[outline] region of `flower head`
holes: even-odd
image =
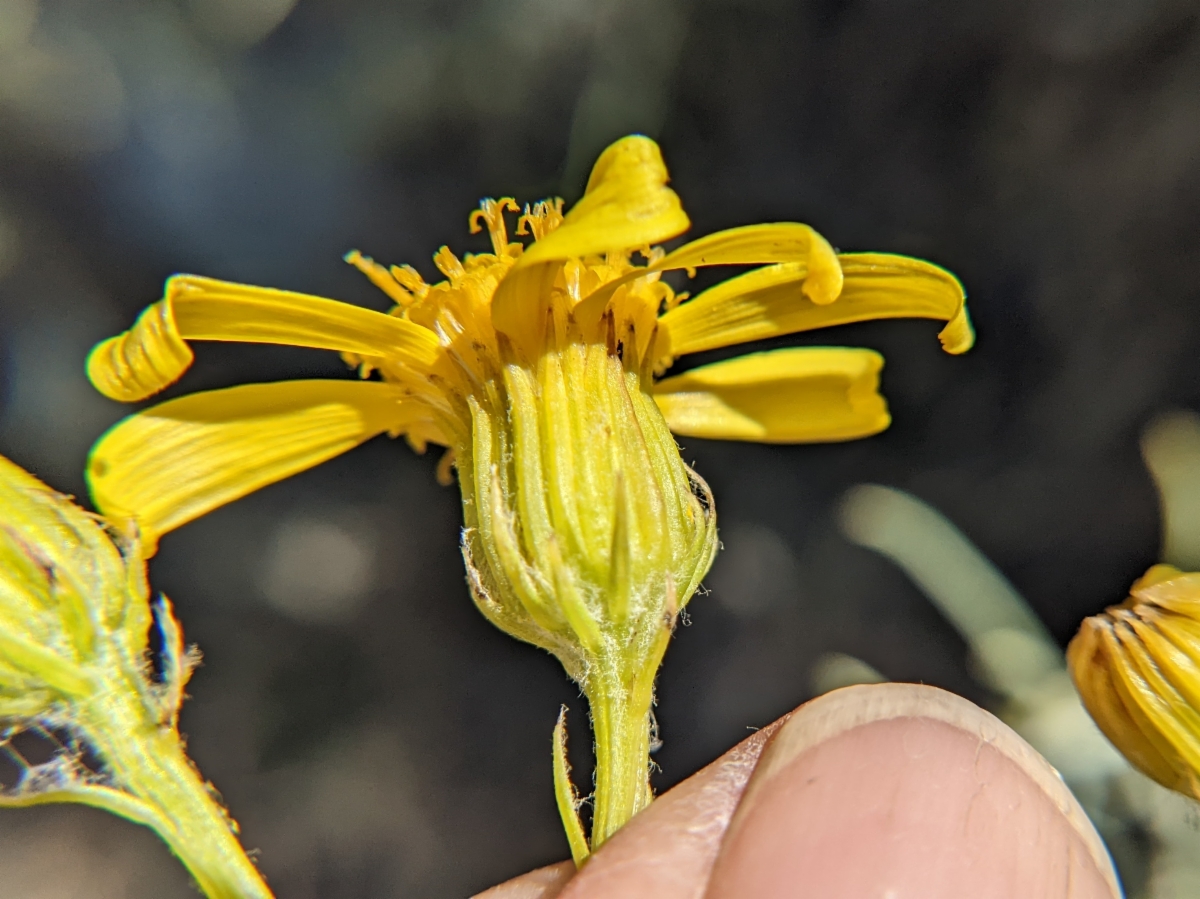
[[[689,225],[654,142],[636,135],[615,143],[598,159],[583,199],[564,217],[560,200],[526,206],[516,232],[533,238],[529,246],[509,240],[504,214],[519,208],[513,200],[485,200],[469,219],[473,232],[487,225],[495,252],[457,257],[445,246],[433,258],[446,280],[430,285],[410,266],[383,267],[356,252],[346,255],[397,303],[390,314],[303,294],[182,275],[169,278],[163,299],[146,309],[130,330],[97,346],[88,360],[88,375],[102,394],[126,402],[145,399],[179,379],[193,361],[189,340],[270,343],[340,351],[379,381],[288,381],[193,394],[132,416],[108,433],[93,449],[88,473],[94,498],[104,510],[136,519],[149,553],[159,536],[224,503],[332,457],[379,433],[403,434],[419,449],[433,442],[460,454],[472,444],[473,404],[488,404],[501,393],[506,367],[531,369],[554,347],[603,347],[631,373],[677,435],[787,443],[852,439],[884,430],[890,419],[876,390],[881,358],[871,350],[808,347],[757,353],[658,380],[674,359],[693,353],[828,326],[877,318],[922,317],[946,320],[940,339],[948,353],[963,353],[974,341],[960,283],[938,266],[907,257],[872,253],[838,254],[806,224],[755,225],[718,232],[666,253],[654,245],[682,233]],[[763,266],[688,298],[660,279],[666,271],[751,263]]]
[[[676,619],[707,571],[716,548],[715,513],[706,485],[681,459],[672,434],[785,443],[854,439],[884,430],[890,419],[877,391],[881,357],[866,349],[796,348],[756,353],[662,378],[676,358],[697,352],[826,326],[877,318],[924,317],[947,321],[940,337],[947,352],[964,352],[973,340],[960,283],[946,271],[923,261],[883,254],[839,254],[807,224],[758,224],[719,232],[667,252],[660,246],[690,226],[654,141],[634,135],[611,145],[597,161],[582,199],[565,214],[560,199],[519,208],[513,199],[485,200],[468,220],[472,231],[489,230],[493,251],[459,258],[444,246],[433,258],[445,280],[430,285],[409,266],[387,268],[356,252],[346,256],[396,303],[389,315],[321,298],[182,275],[169,279],[164,299],[145,310],[131,330],[98,346],[89,358],[88,375],[105,395],[127,401],[143,399],[176,380],[192,362],[192,339],[277,343],[341,351],[362,373],[363,381],[302,381],[249,385],[183,397],[132,416],[114,427],[93,449],[88,473],[93,497],[106,515],[132,523],[150,548],[160,535],[226,502],[323,461],[381,433],[402,434],[419,450],[431,442],[448,448],[443,476],[457,469],[465,522],[462,546],[474,598],[484,614],[506,631],[555,652],[592,701],[599,745],[607,726],[636,734],[632,745],[599,762],[594,842],[648,801],[646,750],[653,677]],[[663,280],[663,273],[724,265],[761,266],[688,298]],[[621,770],[626,794],[606,801],[604,771]],[[605,704],[632,709],[628,723],[595,714]],[[509,213],[528,243],[511,240]]]
[[[1067,652],[1070,673],[1089,712],[1102,731],[1136,768],[1167,788],[1200,799],[1200,573],[1185,573],[1169,565],[1155,565],[1132,586],[1128,600],[1084,621]]]

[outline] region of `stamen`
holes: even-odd
[[[665,257],[666,253],[665,249],[660,246],[650,246],[648,243],[637,251],[647,260],[647,264],[652,266],[660,261]]]
[[[390,272],[391,276],[418,299],[424,299],[429,292],[430,287],[416,269],[407,264],[402,266],[391,265]]]
[[[414,302],[414,297],[395,277],[392,272],[382,266],[369,257],[363,255],[357,250],[352,250],[343,257],[346,262],[352,265],[365,275],[376,286],[380,289],[399,305],[407,307]]]
[[[562,198],[553,198],[536,203],[531,207],[526,203],[524,213],[518,220],[517,235],[532,234],[535,240],[540,240],[560,226],[563,220],[563,206],[564,202]]]
[[[465,270],[460,260],[447,246],[442,246],[432,258],[437,267],[450,281],[452,286],[457,288],[460,283],[465,276]]]
[[[481,231],[480,221],[485,222],[489,231],[495,255],[504,256],[509,244],[503,215],[505,211],[519,212],[520,208],[514,198],[508,197],[497,200],[486,198],[481,200],[480,207],[469,215],[469,230],[472,235]]]

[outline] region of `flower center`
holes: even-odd
[[[511,344],[493,325],[492,301],[500,284],[527,248],[522,242],[510,241],[504,214],[520,211],[515,234],[541,240],[563,224],[563,201],[556,198],[525,206],[523,212],[512,198],[485,199],[468,218],[471,234],[487,228],[494,252],[457,256],[446,246],[441,247],[432,259],[445,280],[429,285],[411,265],[385,267],[355,250],[344,257],[397,303],[389,313],[433,331],[443,348],[443,357],[432,377],[434,390],[429,397],[438,406],[449,402],[461,427],[455,428],[460,446],[471,417],[468,399],[485,404],[503,392],[501,371],[510,362],[536,367],[537,359],[517,359]],[[664,257],[662,248],[646,246],[564,261],[543,284],[538,306],[549,318],[541,353],[558,353],[569,347],[601,344],[647,384],[654,374],[653,342],[659,313],[675,307],[687,294],[676,294],[656,271],[628,281],[615,290],[600,321],[577,322],[573,310],[598,289],[636,270],[635,253],[649,265]],[[412,385],[413,379],[400,360],[348,358],[368,372],[378,369],[385,380]]]

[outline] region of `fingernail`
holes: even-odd
[[[1112,861],[1094,828],[1055,770],[1006,724],[963,698],[932,687],[902,684],[855,686],[827,694],[801,707],[768,743],[722,843],[706,895],[710,899],[799,896],[895,899],[1008,899],[1030,896],[1070,899],[1114,899],[1121,895]]]

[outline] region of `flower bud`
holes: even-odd
[[[0,808],[71,801],[103,809],[154,829],[179,857],[207,896],[270,899],[270,890],[236,838],[236,825],[187,756],[176,722],[184,688],[199,656],[185,647],[182,630],[165,596],[151,606],[145,566],[135,534],[121,534],[0,455],[0,719],[5,724],[1,747],[15,776],[0,785]],[[28,732],[53,754],[39,763],[25,757],[10,738]],[[161,638],[158,678],[151,673],[149,633],[153,621]]]
[[[60,714],[62,709],[92,697],[104,687],[100,673],[118,667],[120,659],[138,671],[147,649],[151,612],[148,589],[140,559],[132,564],[99,522],[8,460],[0,456],[0,718],[13,719]]]
[[[1200,798],[1200,573],[1185,573],[1167,565],[1156,565],[1131,587],[1131,596],[1122,604],[1086,620],[1068,648],[1067,657],[1071,675],[1089,713],[1109,739],[1135,767],[1165,787],[1195,798]]]

